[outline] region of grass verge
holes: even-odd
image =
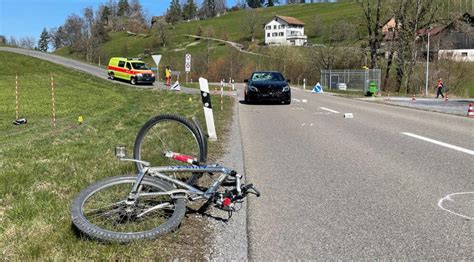
[[[187,216],[178,231],[157,240],[124,245],[103,244],[79,237],[71,227],[70,212],[70,203],[77,193],[86,186],[105,177],[134,172],[133,164],[118,163],[113,156],[114,145],[123,144],[131,150],[135,136],[142,124],[153,115],[164,113],[173,113],[190,117],[195,116],[205,124],[199,96],[166,91],[138,89],[102,80],[40,60],[6,52],[0,52],[0,61],[4,61],[4,68],[0,78],[0,174],[0,253],[3,258],[9,260],[51,259],[95,260],[184,258],[202,260],[207,251],[202,240],[212,231],[203,220],[196,216]],[[223,111],[215,109],[214,114],[218,134],[225,134],[232,111],[232,107],[225,107]],[[15,75],[18,75],[20,117],[26,117],[29,122],[24,125],[16,126],[12,124],[16,117]],[[56,127],[52,125],[51,73],[54,77],[55,93]],[[210,143],[209,155],[220,153],[219,143]],[[83,116],[84,124],[78,125],[78,116]],[[231,97],[225,97],[227,105],[233,104]]]

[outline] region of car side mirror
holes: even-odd
[[[244,82],[247,83],[248,83],[248,79],[244,79]]]
[[[289,79],[287,79],[287,82],[290,83],[292,81]]]

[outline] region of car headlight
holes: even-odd
[[[144,75],[140,73],[136,75],[139,77],[142,77]]]
[[[282,90],[284,92],[288,92],[290,89],[291,88],[287,85],[288,86],[284,86]]]
[[[254,92],[258,92],[258,89],[257,88],[253,86],[249,86],[249,90]]]

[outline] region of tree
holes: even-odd
[[[140,32],[146,30],[147,28],[145,20],[145,16],[143,12],[143,9],[139,1],[140,0],[131,0],[130,6],[129,10],[130,14],[129,20],[127,26],[128,30],[132,31],[133,32]]]
[[[157,20],[155,24],[157,28],[158,36],[158,37],[160,40],[162,46],[164,47],[167,45],[168,39],[168,34],[166,30],[166,23],[160,19],[161,20]]]
[[[330,42],[331,41],[340,42],[344,41],[353,40],[355,37],[356,28],[353,24],[343,20],[340,20],[336,22],[331,26],[331,33],[329,37]]]
[[[34,38],[32,37],[24,37],[20,39],[19,43],[19,47],[25,49],[31,49],[31,50],[35,49],[35,42],[36,42]]]
[[[202,7],[202,12],[206,19],[207,18],[208,18],[216,16],[217,12],[216,7],[216,0],[204,0]]]
[[[312,21],[312,24],[309,25],[309,29],[308,31],[315,37],[319,37],[322,35],[324,26],[323,25],[321,19],[319,15],[315,15]]]
[[[73,48],[82,46],[81,40],[83,39],[83,29],[85,25],[84,19],[75,14],[68,16],[63,26],[64,34],[65,32],[63,41],[64,45],[73,46]]]
[[[65,45],[66,33],[64,30],[63,26],[59,26],[61,27],[50,29],[49,36],[50,34],[50,41],[54,49],[56,50],[64,46]]]
[[[129,4],[127,0],[119,0],[118,5],[118,10],[117,15],[120,16],[129,16]]]
[[[49,34],[46,28],[44,28],[40,36],[40,38],[38,42],[38,50],[43,52],[47,52],[48,50],[49,39]]]
[[[381,38],[381,32],[380,34],[381,28],[380,22],[381,16],[381,0],[361,0],[359,3],[364,13],[365,23],[368,35],[368,43],[370,50],[370,58],[371,56],[370,64],[369,68],[377,68],[377,55],[380,48]],[[375,15],[373,12],[375,8]]]
[[[413,93],[415,90],[411,82],[411,79],[418,55],[417,48],[417,42],[419,38],[418,33],[419,29],[425,28],[434,23],[439,16],[440,0],[399,0],[399,7],[395,15],[395,19],[399,25],[396,29],[397,40],[394,49],[397,54],[395,58],[396,64],[396,84],[397,82],[396,91],[400,93],[402,86],[407,93]]]
[[[109,18],[111,15],[111,11],[109,6],[101,6],[99,9],[101,14],[100,17],[101,22],[105,25],[108,25],[109,23]]]
[[[275,4],[279,4],[279,0],[267,0],[267,4],[266,2],[265,6],[270,7],[275,6]]]
[[[183,13],[182,11],[183,20],[191,20],[195,18],[197,13],[197,7],[194,1],[195,0],[187,0],[186,4],[183,7]]]
[[[265,0],[247,0],[247,5],[252,8],[258,8],[262,7],[262,6],[265,2]]]
[[[14,47],[19,47],[19,42],[14,36],[10,36],[10,38],[7,42],[7,45]]]
[[[167,11],[166,18],[166,22],[172,24],[173,26],[180,21],[182,16],[181,5],[179,4],[179,0],[172,0],[169,8]]]
[[[252,43],[253,42],[255,41],[255,35],[259,25],[259,15],[257,11],[257,10],[250,9],[245,11],[245,15],[242,17],[243,21],[242,20],[243,31],[250,35]]]

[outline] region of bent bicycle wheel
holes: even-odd
[[[195,125],[187,119],[181,116],[173,115],[159,115],[152,118],[143,125],[136,138],[134,145],[134,158],[150,162],[150,166],[162,166],[191,165],[166,157],[164,152],[172,152],[194,157],[200,164],[206,161],[205,157],[206,153],[203,139]],[[201,175],[195,173],[193,174],[176,174],[177,177],[187,181],[188,185],[194,183]],[[142,164],[136,163],[137,170],[141,170],[143,168]]]
[[[128,176],[126,177],[112,177],[91,185],[85,189],[74,199],[71,209],[72,223],[84,234],[94,239],[109,242],[116,242],[125,243],[137,240],[146,239],[153,239],[159,236],[170,232],[178,227],[185,214],[186,207],[184,199],[172,199],[169,195],[157,196],[140,196],[136,202],[131,203],[127,203],[127,199],[136,180],[135,176]],[[169,183],[152,177],[145,176],[141,184],[141,192],[164,192],[175,189]]]

